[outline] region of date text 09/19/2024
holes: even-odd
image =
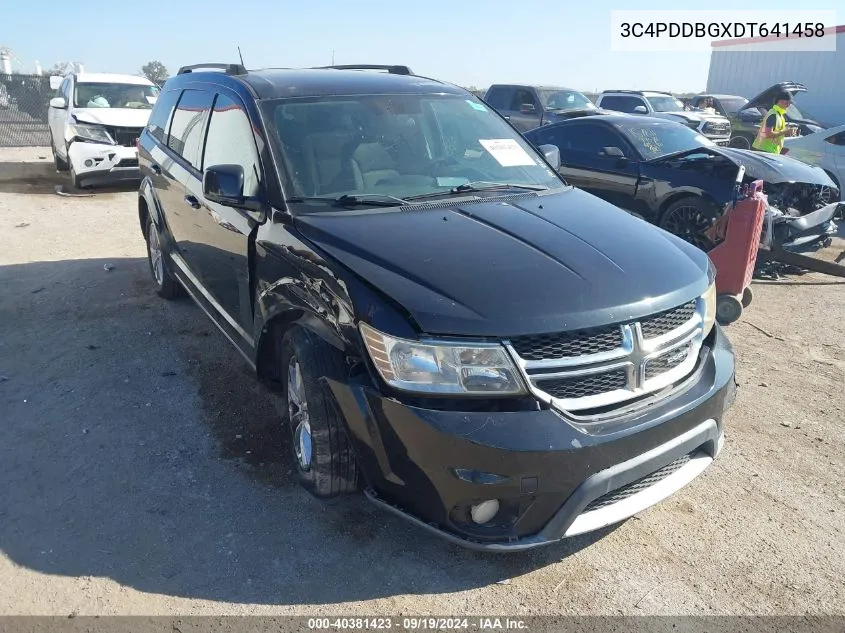
[[[394,629],[402,631],[437,630],[441,631],[454,630],[528,630],[528,625],[524,620],[506,617],[477,617],[469,618],[463,617],[447,618],[425,617],[405,617],[400,620],[387,617],[353,617],[349,618],[309,618],[307,625],[310,630],[389,630]]]

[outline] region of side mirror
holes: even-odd
[[[66,101],[64,97],[55,97],[50,99],[49,105],[51,108],[62,109],[66,109],[67,105]]]
[[[645,106],[639,105],[641,106],[636,106],[633,111],[634,113],[643,114],[647,114],[647,109]]]
[[[550,144],[545,144],[538,147],[546,159],[556,171],[561,167],[561,160],[560,151],[557,146]]]
[[[520,112],[525,114],[534,113],[536,110],[534,104],[527,103],[520,105]]]
[[[63,77],[55,75],[49,77],[49,83],[51,90],[57,90],[63,81]]]
[[[205,169],[203,176],[203,195],[208,200],[226,206],[241,208],[248,206],[243,194],[244,184],[244,173],[242,165],[216,165]]]

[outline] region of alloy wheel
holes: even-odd
[[[674,209],[664,218],[663,225],[664,229],[703,250],[708,250],[712,244],[704,234],[711,226],[701,214],[697,207],[690,205],[684,205]]]
[[[148,243],[148,247],[151,267],[156,281],[159,286],[163,285],[164,281],[164,274],[162,252],[159,236],[154,223],[150,222],[149,226]]]
[[[303,471],[307,471],[311,468],[313,450],[310,421],[301,370],[296,358],[292,357],[289,363],[287,377],[287,402],[289,419],[293,435],[294,450],[300,467]]]

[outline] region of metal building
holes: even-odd
[[[823,37],[835,37],[835,51],[772,50],[771,39],[749,38],[713,42],[707,88],[708,93],[737,95],[751,98],[773,84],[783,81],[794,81],[806,85],[808,92],[796,95],[795,105],[808,117],[830,126],[845,124],[845,24],[828,30],[830,34]],[[783,41],[775,45],[783,49]]]

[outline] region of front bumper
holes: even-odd
[[[139,166],[137,148],[115,145],[109,145],[75,141],[68,148],[68,157],[74,172],[82,184],[99,184],[131,180],[140,180],[141,176]]]
[[[517,551],[541,546],[617,523],[664,499],[698,476],[717,457],[723,442],[722,416],[735,396],[734,357],[729,343],[717,326],[694,374],[671,396],[613,423],[586,425],[575,422],[550,409],[497,412],[463,412],[414,407],[386,397],[367,386],[326,381],[345,420],[368,485],[367,497],[378,505],[450,541],[475,549],[494,551]],[[490,523],[478,526],[469,519],[469,506],[491,498],[499,501],[500,511]]]

